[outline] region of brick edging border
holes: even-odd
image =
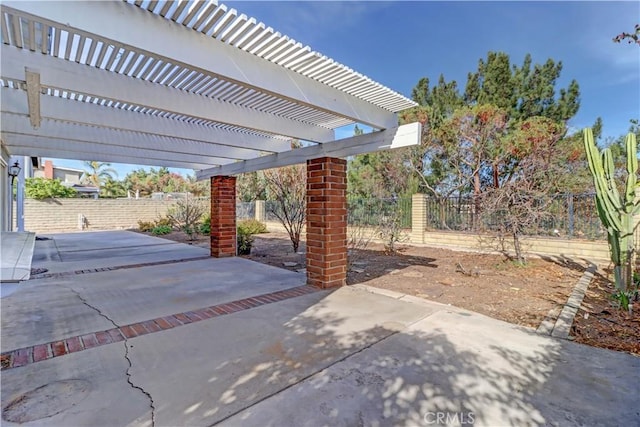
[[[0,354],[1,367],[2,371],[27,365],[92,348],[119,342],[140,336],[165,330],[212,318],[250,309],[263,305],[274,303],[312,293],[320,291],[317,287],[306,285],[301,286],[242,299],[225,303],[143,321],[110,329],[67,338],[8,351]]]

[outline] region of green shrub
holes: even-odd
[[[266,233],[267,229],[265,224],[259,221],[254,219],[238,221],[238,229],[242,229],[251,235],[256,234]]]
[[[237,231],[237,250],[239,255],[249,255],[254,239],[252,234],[248,232],[246,228],[238,226]]]
[[[155,226],[150,232],[154,235],[164,235],[168,234],[172,232],[172,227],[170,226],[165,225],[161,225],[159,226]]]
[[[39,177],[35,178],[27,178],[25,181],[25,191],[26,197],[35,199],[58,198],[71,198],[77,196],[77,191],[72,188],[64,186],[59,179],[49,179]]]
[[[189,236],[189,240],[195,240],[200,229],[200,222],[206,210],[203,202],[193,197],[187,196],[186,198],[178,200],[167,212],[167,217],[171,222],[172,225],[183,231]]]
[[[209,235],[210,233],[210,225],[211,219],[209,214],[207,214],[204,218],[200,226],[199,232],[204,235]]]
[[[156,226],[155,222],[145,221],[139,220],[138,223],[138,229],[143,232],[149,232],[153,230]]]
[[[155,226],[167,226],[171,227],[173,225],[171,219],[165,216],[166,217],[161,217],[155,220]]]

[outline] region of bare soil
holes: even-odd
[[[466,309],[514,324],[537,328],[552,309],[562,308],[587,265],[564,259],[546,258],[531,258],[525,266],[521,266],[500,255],[467,252],[428,247],[401,245],[395,255],[385,254],[383,245],[372,243],[364,250],[350,250],[350,263],[347,281],[349,285],[360,283],[399,292]],[[632,316],[613,308],[608,297],[612,290],[607,278],[599,274],[589,287],[582,307],[577,316],[572,329],[573,340],[589,345],[640,354],[640,301]],[[302,241],[297,253],[293,252],[291,243],[286,233],[274,232],[256,235],[251,254],[244,258],[297,272],[305,268],[305,245]],[[209,236],[199,236],[196,241],[191,241],[181,231],[160,237],[208,248]]]

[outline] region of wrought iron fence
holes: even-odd
[[[255,202],[236,202],[236,218],[240,220],[249,219],[255,219]]]
[[[278,222],[279,220],[277,216],[273,213],[281,210],[280,206],[277,201],[272,200],[268,200],[266,201],[265,202],[265,217],[266,221],[271,221]]]
[[[606,232],[602,227],[597,214],[594,194],[557,195],[547,209],[548,215],[528,230],[526,234],[556,236],[569,238],[606,239]],[[505,212],[496,212],[491,215],[480,215],[471,197],[453,197],[441,200],[426,197],[426,210],[427,228],[435,230],[471,231],[482,230],[497,230],[504,224]],[[412,218],[412,200],[408,198],[385,199],[371,198],[348,198],[348,221],[349,225],[380,226],[390,219],[398,220],[401,227],[407,229],[411,228]],[[255,202],[239,202],[236,207],[238,219],[255,219]],[[267,221],[279,221],[273,213],[273,209],[279,209],[276,201],[265,201],[265,213]]]
[[[539,235],[555,235],[568,238],[576,238],[599,239],[606,238],[606,232],[602,227],[597,214],[594,194],[568,194],[555,196],[547,209],[547,215],[528,229],[526,234]],[[476,207],[472,197],[453,197],[441,200],[437,200],[433,198],[426,198],[427,222],[427,227],[431,229],[463,231],[486,230],[498,230],[503,225],[506,212],[496,212],[489,215],[485,213],[479,216],[479,211],[483,206]]]
[[[411,198],[378,198],[348,198],[348,224],[353,225],[377,226],[382,224],[391,218],[398,220],[401,228],[411,228],[412,203]]]

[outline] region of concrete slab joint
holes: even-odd
[[[306,258],[308,284],[322,288],[327,288],[346,285],[347,259],[347,217],[346,184],[346,160],[337,158],[325,157],[307,161],[307,260]]]
[[[211,248],[211,256],[218,258],[236,256],[236,178],[228,176],[217,176],[211,178],[211,226],[210,230]]]

